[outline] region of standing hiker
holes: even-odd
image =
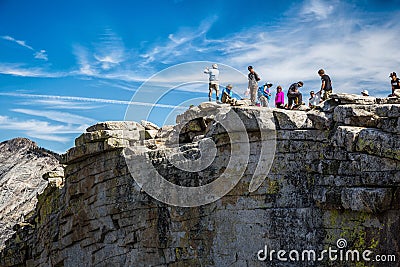
[[[210,102],[213,90],[217,91],[216,92],[216,100],[218,103],[219,99],[219,73],[218,66],[217,64],[213,64],[211,69],[207,67],[204,71],[205,74],[209,74],[209,92],[208,97]]]
[[[268,88],[271,88],[273,84],[269,83],[265,83],[264,85],[258,88],[258,98],[260,102],[262,107],[268,107],[269,105],[269,101],[271,97],[270,89]]]
[[[325,74],[325,71],[322,69],[321,68],[318,72],[318,73],[321,78],[321,87],[320,91],[319,91],[323,101],[324,101],[331,97],[330,96],[332,93],[332,83],[330,78],[329,75]]]
[[[248,88],[250,92],[250,96],[251,104],[254,105],[256,104],[256,98],[258,87],[258,81],[260,81],[260,79],[257,73],[255,72],[253,67],[252,66],[248,66],[249,73],[248,76]]]
[[[277,86],[277,92],[275,98],[275,107],[280,108],[284,108],[284,94],[282,90],[282,88],[279,84],[279,86]]]
[[[397,76],[396,72],[392,72],[389,77],[391,78],[392,94],[388,97],[395,96],[400,97],[400,80]]]

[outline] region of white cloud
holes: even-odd
[[[120,81],[116,80],[112,81],[112,82],[104,80],[99,80],[99,87],[102,87],[107,86],[113,88],[113,87],[132,92],[134,92],[136,91],[135,87],[131,84],[124,81],[125,80]]]
[[[108,28],[104,34],[101,37],[99,42],[95,45],[95,50],[94,57],[97,61],[96,63],[104,70],[108,70],[115,67],[124,61],[126,57],[124,45],[121,38],[115,34],[109,29]]]
[[[36,51],[32,46],[27,45],[25,41],[19,40],[16,39],[10,36],[1,36],[2,39],[13,42],[19,45],[30,50],[34,51],[34,58],[39,59],[41,59],[47,61],[48,59],[47,55],[45,50]]]
[[[84,132],[89,125],[81,124],[83,125],[74,125],[50,124],[50,122],[31,119],[29,120],[20,120],[16,118],[11,118],[7,116],[0,116],[0,129],[19,131],[23,131],[27,136],[40,139],[51,141],[55,141],[64,143],[69,141],[71,139],[62,135],[69,134],[76,134]]]
[[[67,73],[59,72],[48,72],[42,69],[43,68],[33,67],[26,67],[22,64],[0,63],[0,74],[4,74],[16,76],[29,77],[44,77],[51,78],[64,77],[68,75]]]
[[[102,76],[105,74],[118,76],[118,73],[120,73],[121,69],[115,69],[123,62],[128,58],[128,56],[125,51],[125,48],[121,38],[114,34],[111,30],[107,29],[104,34],[100,36],[99,41],[94,44],[93,47],[86,47],[79,45],[74,45],[74,53],[77,57],[79,68],[78,74],[90,76]]]
[[[42,59],[46,61],[48,60],[48,58],[46,50],[41,50],[37,52],[35,52],[34,57],[37,59]]]
[[[61,143],[66,143],[70,141],[70,139],[69,137],[51,134],[45,134],[36,132],[32,132],[28,131],[27,134],[29,137],[49,141],[53,141]],[[61,154],[63,153],[58,153]]]
[[[21,46],[31,50],[34,50],[31,46],[27,45],[25,41],[17,40],[14,38],[10,36],[1,36],[2,39],[13,42]]]
[[[166,64],[173,62],[177,62],[177,58],[183,55],[189,54],[196,50],[200,45],[194,44],[199,42],[204,43],[206,42],[205,35],[215,22],[218,18],[214,16],[205,20],[196,28],[182,28],[176,33],[172,33],[168,35],[168,41],[164,43],[156,45],[147,52],[140,56],[145,59],[145,65],[156,61]]]
[[[142,106],[151,107],[155,107],[175,109],[187,109],[187,107],[183,107],[179,106],[165,104],[153,103],[139,102],[135,102],[123,100],[104,99],[98,98],[92,98],[80,97],[68,96],[46,95],[29,94],[17,93],[0,93],[0,95],[17,97],[34,98],[49,99],[56,100],[77,101],[82,102],[103,103],[107,104],[128,105]]]
[[[11,111],[15,112],[34,116],[43,117],[47,118],[51,120],[65,123],[70,124],[92,124],[96,122],[96,120],[82,116],[73,114],[67,112],[63,112],[46,110],[42,110],[22,109],[12,109]]]
[[[77,74],[87,75],[89,76],[96,75],[97,73],[94,69],[90,63],[89,59],[89,55],[87,49],[81,46],[77,45],[75,46],[74,47],[74,54],[76,55],[78,62],[79,67],[79,71]]]
[[[313,0],[309,0],[304,2],[303,7],[301,11],[301,15],[306,18],[311,19],[316,19],[318,20],[327,19],[329,15],[333,13],[334,10],[333,1]]]
[[[61,110],[59,109],[74,110],[83,110],[94,109],[102,107],[101,105],[88,105],[87,103],[83,103],[70,101],[61,100],[45,99],[30,99],[32,100],[19,102],[18,104],[23,105],[39,105],[46,109],[54,109]]]

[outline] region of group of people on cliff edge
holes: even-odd
[[[261,79],[257,72],[254,70],[253,66],[248,66],[248,87],[245,93],[245,96],[250,98],[251,105],[256,106],[268,107],[272,94],[270,90],[273,84],[268,82],[259,87],[258,83]],[[279,84],[276,88],[275,101],[275,107],[287,109],[297,109],[302,105],[304,105],[302,92],[300,90],[304,85],[303,81],[298,81],[289,86],[287,94],[286,95],[289,103],[285,104],[285,95],[281,86]],[[321,86],[318,92],[310,91],[309,104],[307,105],[311,108],[316,108],[318,104],[330,98],[333,91],[332,82],[330,77],[323,68],[317,72],[321,79]],[[211,68],[206,68],[203,72],[209,75],[209,101],[211,101],[213,91],[216,91],[216,101],[219,102],[219,72],[217,64],[213,64]],[[392,92],[388,97],[396,97],[400,98],[400,81],[395,71],[390,73]],[[232,104],[236,103],[236,99],[232,95],[233,84],[230,84],[222,90],[221,99],[222,103],[227,103]],[[368,90],[363,90],[361,93],[362,96],[369,96]]]
[[[245,93],[245,96],[250,97],[251,105],[256,106],[269,107],[269,101],[272,96],[270,89],[274,84],[266,82],[263,86],[259,86],[258,83],[261,79],[252,66],[248,66],[248,87]],[[300,89],[305,84],[301,81],[298,82],[291,84],[287,92],[288,104],[285,104],[285,95],[281,86],[279,84],[276,88],[277,91],[275,97],[275,108],[296,109],[303,105],[303,98]],[[332,93],[332,83],[330,78],[322,68],[317,72],[321,78],[321,89],[316,93],[313,91],[310,92],[309,106],[313,108],[321,102],[329,98]],[[209,101],[211,101],[213,90],[216,94],[216,101],[219,102],[219,70],[217,64],[213,64],[211,68],[206,68],[203,72],[209,75],[209,94],[208,92]],[[221,94],[221,99],[222,103],[228,103],[233,104],[237,100],[232,97],[232,84],[230,84],[224,88]]]

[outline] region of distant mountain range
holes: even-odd
[[[59,155],[49,150],[38,147],[36,143],[26,138],[16,138],[11,140],[0,143],[0,248],[4,245],[4,241],[12,235],[13,231],[12,229],[15,224],[23,221],[26,216],[33,210],[37,201],[36,194],[41,193],[48,183],[42,177],[43,174],[59,166]]]

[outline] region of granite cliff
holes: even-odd
[[[14,227],[17,232],[6,244],[0,255],[0,266],[399,266],[400,255],[400,101],[394,98],[376,98],[342,94],[335,94],[318,109],[305,112],[242,106],[236,107],[206,103],[191,108],[177,118],[177,125],[158,128],[150,123],[122,122],[105,122],[94,125],[76,139],[75,146],[63,155],[64,173],[49,173],[62,188],[50,184],[38,198],[37,206],[29,220]],[[149,196],[135,180],[150,173],[143,163],[132,170],[126,160],[125,147],[132,147],[133,152],[140,146],[147,159],[160,175],[172,183],[188,187],[202,186],[211,183],[226,171],[229,159],[234,155],[234,146],[231,142],[232,138],[223,128],[230,113],[242,120],[248,137],[249,157],[242,176],[236,186],[220,199],[208,204],[195,207],[179,207],[162,203]],[[276,250],[298,250],[313,249],[317,251],[338,247],[338,239],[346,242],[341,248],[373,251],[373,255],[393,255],[396,262],[334,261],[281,261],[276,258],[259,261],[256,254],[265,247]],[[262,123],[258,118],[269,115],[276,128],[276,140],[273,162],[266,178],[256,191],[249,190],[254,173],[259,165],[263,141],[260,129]],[[216,145],[216,155],[208,167],[196,172],[184,171],[171,163],[170,147],[179,142],[178,153],[185,158],[195,160],[201,156],[201,143],[211,139]],[[227,114],[220,118],[214,114]]]
[[[18,223],[22,223],[29,217],[35,206],[37,201],[36,195],[42,192],[48,183],[41,176],[59,165],[58,160],[58,155],[47,150],[38,147],[36,143],[24,138],[16,138],[11,140],[0,143],[0,248],[3,247],[4,243],[13,233],[12,227]]]

